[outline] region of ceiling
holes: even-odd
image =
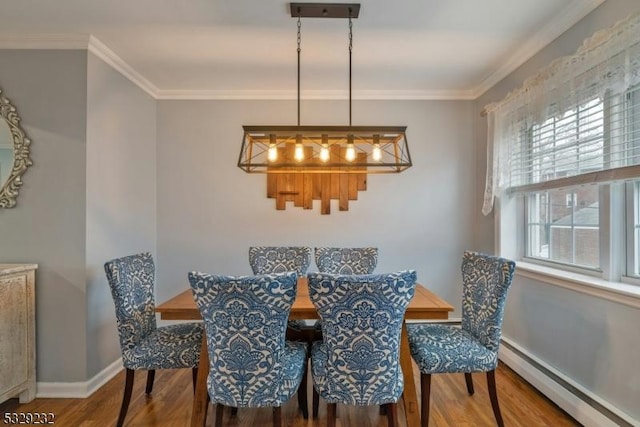
[[[80,48],[84,46],[109,62],[157,98],[205,98],[216,99],[269,98],[296,98],[296,20],[290,17],[287,0],[55,0],[1,1],[0,48]],[[605,0],[361,0],[360,17],[354,20],[353,91],[355,99],[475,99]],[[344,98],[348,92],[348,22],[344,19],[303,18],[301,79],[303,98]]]

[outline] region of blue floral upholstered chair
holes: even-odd
[[[300,277],[306,275],[308,269],[311,261],[311,250],[309,247],[291,246],[260,246],[260,247],[249,247],[249,262],[254,275],[261,275],[296,271]],[[313,326],[309,327],[304,320],[289,320],[287,335],[288,339],[300,339],[309,341],[307,336],[312,334]]]
[[[372,274],[377,264],[378,249],[373,247],[353,248],[342,248],[320,247],[315,249],[315,261],[319,271],[323,273],[341,274],[345,275],[352,274]]]
[[[317,247],[315,250],[315,261],[320,273],[326,273],[348,275],[352,275],[356,274],[360,275],[373,273],[377,264],[378,254],[378,249],[374,247],[350,248],[322,247]],[[322,326],[319,320],[314,326],[317,332],[313,339],[319,340],[322,339],[321,330]]]
[[[196,379],[203,332],[202,323],[186,323],[161,327],[156,327],[154,290],[155,272],[154,263],[150,253],[142,253],[112,260],[104,264],[104,268],[114,301],[123,363],[126,371],[125,388],[121,407],[116,426],[123,426],[131,397],[135,370],[148,370],[146,389],[147,394],[151,394],[156,369],[192,368],[194,388]]]
[[[296,296],[297,286],[297,273],[291,272],[270,275],[234,277],[191,272],[188,276],[196,303],[204,319],[210,363],[207,385],[210,399],[216,406],[216,426],[221,426],[223,406],[240,407],[273,407],[273,425],[281,426],[281,405],[287,402],[298,390],[298,403],[305,417],[307,413],[306,381],[307,373],[306,365],[307,343],[285,341],[285,333],[288,316]]]
[[[444,373],[464,373],[469,395],[474,394],[471,372],[486,372],[489,393],[492,407],[498,426],[504,426],[499,407],[495,381],[495,370],[498,364],[498,353],[507,291],[512,281],[515,265],[513,261],[472,252],[464,252],[462,264],[463,290],[462,310],[462,327],[432,324],[412,325],[407,326],[411,353],[421,372],[422,407],[421,426],[428,427],[431,374]]]
[[[318,416],[318,395],[327,401],[327,426],[335,426],[336,416],[336,404],[368,406],[373,405],[386,405],[389,426],[397,426],[397,412],[396,403],[402,393],[404,385],[399,359],[400,334],[405,311],[415,292],[416,271],[404,271],[399,273],[368,275],[336,275],[321,273],[308,274],[310,297],[322,321],[323,341],[314,342],[311,353],[314,391],[313,416]]]

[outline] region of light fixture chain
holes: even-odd
[[[349,9],[349,126],[352,127],[352,60],[353,38],[353,34],[352,29],[353,25],[351,15],[351,9]]]
[[[298,15],[297,26],[297,125],[300,126],[300,68],[301,46],[301,24],[300,15]]]

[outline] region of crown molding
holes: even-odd
[[[120,57],[103,43],[95,37],[89,34],[68,34],[44,33],[42,34],[0,34],[0,49],[23,49],[64,50],[87,50],[98,57],[116,70],[151,96],[157,99],[158,88],[128,64]]]
[[[159,90],[156,94],[156,99],[167,100],[297,100],[297,92],[293,90]],[[352,93],[352,100],[474,100],[474,91],[409,90],[357,90]],[[301,99],[308,100],[348,100],[348,91],[336,90],[309,90],[301,92]]]
[[[575,0],[565,8],[565,10],[558,14],[529,39],[512,55],[504,62],[502,66],[479,84],[473,91],[474,95],[474,100],[478,98],[510,74],[561,35],[577,23],[583,18],[606,0]]]
[[[111,66],[132,82],[138,86],[153,98],[158,99],[158,95],[159,89],[152,83],[128,64],[119,56],[98,39],[91,35],[88,42],[87,50],[95,55]]]
[[[81,50],[86,49],[89,43],[90,35],[86,34],[69,34],[47,33],[39,34],[0,34],[0,49],[32,49],[55,50]]]

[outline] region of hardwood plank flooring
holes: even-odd
[[[189,425],[192,397],[191,370],[157,370],[153,392],[149,397],[144,394],[147,373],[137,371],[131,402],[124,425],[134,427],[181,427]],[[115,425],[121,401],[124,385],[124,371],[116,376],[87,399],[49,399],[39,398],[27,404],[19,404],[17,399],[12,399],[0,405],[0,414],[15,412],[45,412],[55,414],[55,425],[65,427],[102,427]],[[474,396],[468,396],[463,374],[455,375],[436,375],[432,376],[430,427],[454,426],[458,427],[491,426],[495,424],[486,385],[486,374],[473,374],[475,392]],[[505,365],[500,364],[496,376],[499,400],[505,425],[513,427],[547,426],[552,427],[575,426],[580,425]],[[347,407],[338,405],[338,427],[383,427],[387,425],[386,417],[380,416],[378,407]],[[236,416],[231,416],[228,409],[224,411],[223,425],[233,427],[270,427],[272,418],[270,408],[240,409]],[[304,420],[297,408],[297,399],[293,398],[282,409],[283,427],[326,426],[326,405],[321,400],[318,420]],[[398,416],[401,426],[407,425],[401,403],[398,407]],[[212,426],[215,410],[210,406],[208,413],[207,426]],[[311,384],[309,384],[309,407],[311,403]],[[416,384],[419,391],[419,378],[416,374]]]

